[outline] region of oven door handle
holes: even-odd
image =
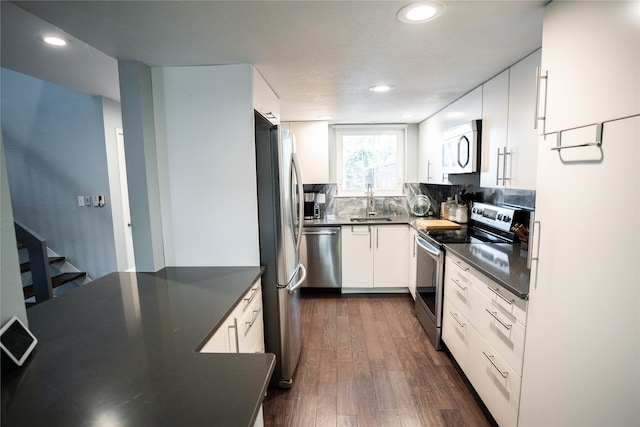
[[[441,255],[442,251],[436,247],[432,245],[425,240],[421,238],[416,236],[416,241],[419,246],[427,252],[437,257]]]

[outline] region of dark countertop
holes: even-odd
[[[530,271],[527,267],[527,252],[520,249],[520,244],[494,243],[483,243],[479,244],[459,243],[445,245],[446,250],[456,254],[475,268],[486,274],[497,283],[520,298],[527,299],[529,292],[529,287]]]
[[[36,350],[22,367],[9,370],[3,360],[2,385],[2,426],[70,426],[99,425],[144,426],[207,425],[252,426],[256,418],[274,368],[274,354],[204,354],[195,352],[265,270],[260,267],[171,267],[152,273],[112,273],[59,298],[45,302],[28,310],[29,328],[39,340]]]

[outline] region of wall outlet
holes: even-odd
[[[77,202],[79,207],[84,207],[85,205],[85,201],[84,196],[77,196]]]

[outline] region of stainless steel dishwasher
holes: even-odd
[[[302,283],[302,287],[315,288],[341,288],[341,231],[340,227],[320,227],[305,227],[303,230],[303,237],[301,243],[300,255],[301,263],[306,267],[307,273],[307,279]]]

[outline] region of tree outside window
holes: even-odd
[[[398,191],[402,172],[403,132],[395,130],[362,130],[337,131],[337,136],[339,156],[338,171],[341,190],[346,193],[363,193],[366,189],[370,183],[374,191],[383,192],[393,192]]]

